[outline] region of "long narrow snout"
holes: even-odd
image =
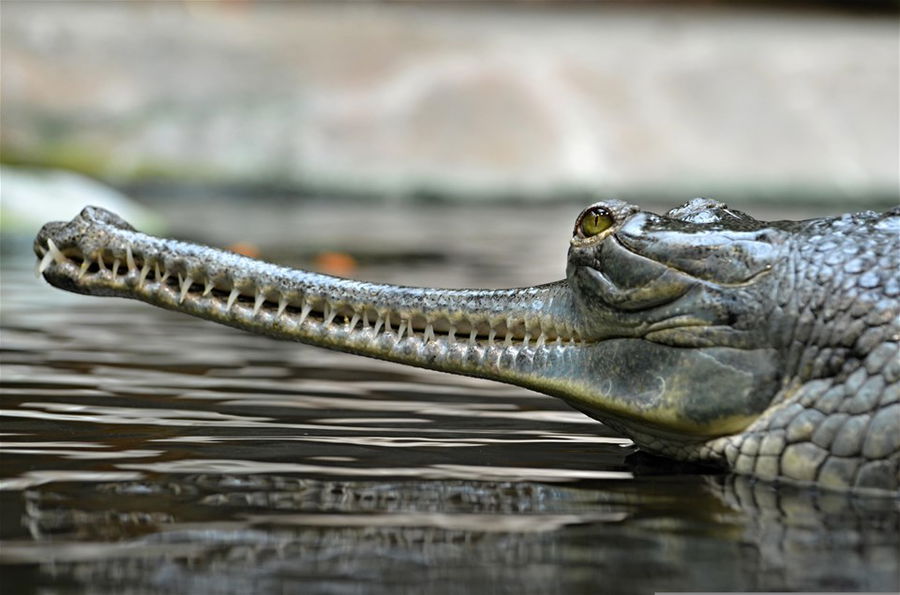
[[[131,298],[257,333],[421,367],[495,379],[553,392],[553,362],[574,357],[584,340],[566,281],[510,290],[432,289],[366,283],[277,266],[206,246],[158,238],[137,232],[119,217],[102,209],[89,207],[69,223],[48,223],[38,234],[34,247],[44,279],[57,287],[79,293]]]

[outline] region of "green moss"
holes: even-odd
[[[13,166],[68,170],[113,184],[122,183],[137,183],[158,181],[200,183],[220,183],[230,181],[229,176],[220,171],[209,168],[200,168],[193,164],[164,161],[143,161],[137,166],[121,172],[115,171],[111,164],[115,162],[115,158],[104,152],[86,150],[83,146],[61,143],[47,145],[38,150],[20,150],[4,146],[0,147],[0,164]]]
[[[0,147],[0,164],[21,167],[36,167],[68,170],[97,178],[102,177],[105,162],[105,158],[65,145],[57,145],[43,149],[39,152],[29,151],[20,151],[6,147]]]

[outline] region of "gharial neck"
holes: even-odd
[[[817,379],[838,377],[851,373],[859,367],[859,356],[870,352],[885,340],[885,328],[893,328],[895,338],[900,321],[897,315],[896,297],[900,292],[897,274],[900,236],[895,217],[900,212],[899,208],[882,214],[860,213],[800,222],[785,222],[782,226],[790,231],[792,236],[771,276],[774,281],[767,294],[769,309],[756,318],[766,321],[769,342],[781,352],[780,360],[785,381],[795,385]]]

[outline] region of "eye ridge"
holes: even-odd
[[[611,212],[603,206],[595,206],[584,211],[579,218],[576,224],[576,233],[580,236],[586,238],[595,236],[605,231],[614,225],[615,220]]]

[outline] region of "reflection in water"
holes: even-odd
[[[334,480],[273,474],[237,475],[207,474],[158,475],[149,480],[104,482],[90,487],[71,482],[24,494],[23,524],[29,536],[4,542],[3,561],[34,568],[110,593],[127,584],[149,589],[238,593],[280,591],[272,585],[312,585],[326,591],[333,582],[347,589],[382,592],[480,590],[514,584],[523,592],[593,592],[599,581],[615,592],[689,588],[700,584],[719,589],[833,588],[850,589],[890,588],[896,581],[897,510],[891,501],[816,498],[808,494],[791,494],[732,478],[713,478],[710,491],[701,483],[675,479],[549,484],[521,481],[426,480]]]
[[[768,485],[726,475],[707,475],[645,458],[633,459],[629,442],[551,398],[487,382],[423,372],[255,337],[129,302],[88,299],[49,290],[30,276],[30,254],[8,255],[3,263],[2,354],[0,549],[4,586],[15,592],[38,586],[54,593],[197,592],[244,593],[565,592],[651,592],[655,590],[893,590],[900,584],[897,556],[900,513],[896,500],[848,497]],[[461,285],[506,285],[551,280],[555,275],[521,243],[519,252],[504,250],[488,256]],[[441,273],[425,265],[376,270],[359,275],[426,285]],[[510,254],[539,264],[526,278],[498,277],[498,271],[515,271]],[[521,237],[515,222],[501,233]]]

